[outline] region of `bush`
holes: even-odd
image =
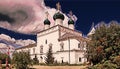
[[[31,61],[30,56],[29,52],[20,51],[22,52],[17,52],[13,53],[12,63],[14,64],[16,69],[27,69],[30,64],[31,66],[31,64],[32,59]]]
[[[120,56],[116,56],[113,61],[118,67],[120,69]]]
[[[87,51],[88,55],[87,56],[90,62],[92,62],[93,66],[93,67],[90,68],[95,69],[114,69],[118,68],[120,69],[120,56],[119,58],[120,52],[120,24],[115,21],[112,21],[108,24],[103,23],[99,24],[98,28],[97,26],[95,32],[91,37],[91,41],[88,42],[88,46]]]
[[[46,56],[47,56],[46,59],[46,64],[49,65],[53,64],[54,63],[54,59],[52,51],[52,48],[49,48],[49,49]]]
[[[6,58],[8,58],[8,63],[12,62],[11,61],[10,57],[6,54],[0,53],[0,60],[2,64],[5,64],[6,62]]]
[[[106,61],[102,64],[99,64],[101,63],[94,65],[95,66],[88,68],[91,69],[117,69],[118,68],[116,64],[110,62],[110,61]]]
[[[39,61],[35,53],[35,57],[33,59],[33,64],[39,64]]]

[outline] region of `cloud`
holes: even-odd
[[[13,38],[12,38],[9,36],[4,34],[0,34],[0,40],[5,40],[12,43],[23,46],[28,46],[26,45],[37,43],[35,41],[30,39],[24,40],[21,39],[17,40]],[[2,45],[5,45],[3,42]]]
[[[45,7],[44,0],[0,0],[0,18],[1,16],[0,21],[0,27],[1,27],[11,30],[27,34],[34,34],[38,32],[39,31],[43,30],[44,24],[43,26],[43,22],[45,19],[45,12],[48,11],[49,13],[49,17],[48,17],[51,22],[51,26],[55,25],[54,24],[53,15],[55,14],[56,10],[55,8],[51,8],[46,6]],[[64,25],[67,26],[67,23],[68,19],[66,15],[64,14],[65,16]]]

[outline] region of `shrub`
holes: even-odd
[[[39,64],[39,61],[35,53],[35,57],[33,59],[33,64]]]
[[[28,52],[20,51],[22,52],[17,52],[13,53],[12,63],[14,64],[16,69],[27,69],[30,64],[31,66],[31,61],[29,52]]]
[[[53,64],[54,63],[54,59],[52,51],[52,48],[49,48],[49,49],[46,56],[47,56],[46,59],[46,64],[49,65]]]
[[[6,62],[6,58],[8,58],[8,63],[12,62],[11,61],[10,57],[6,54],[0,53],[0,59],[2,64],[5,64]]]

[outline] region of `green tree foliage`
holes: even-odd
[[[8,58],[8,63],[10,63],[11,59],[10,58],[7,54],[1,53],[0,54],[0,59],[2,64],[5,64],[6,62],[6,58]]]
[[[16,69],[27,69],[30,64],[31,66],[32,61],[30,57],[30,56],[29,52],[28,52],[20,51],[22,52],[17,52],[13,53],[12,63],[15,65]]]
[[[102,64],[99,63],[90,68],[91,69],[117,69],[118,68],[117,65],[109,61],[106,61]]]
[[[39,61],[35,53],[35,57],[33,59],[33,64],[39,64]]]
[[[52,51],[52,48],[49,48],[49,49],[46,56],[46,64],[49,65],[54,63],[54,59]]]
[[[94,65],[98,64],[100,63],[105,64],[105,62],[109,60],[110,62],[111,60],[111,63],[119,65],[119,63],[115,61],[118,60],[116,56],[120,56],[120,26],[117,22],[113,21],[112,21],[108,24],[102,23],[98,26],[100,27],[97,27],[95,32],[92,36],[91,40],[88,44],[88,58],[93,64]],[[114,59],[114,63],[113,61]]]

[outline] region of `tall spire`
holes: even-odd
[[[92,22],[91,30],[94,26],[94,22]]]
[[[92,25],[90,31],[87,35],[88,36],[90,36],[94,34],[95,32],[94,22],[92,22]]]

